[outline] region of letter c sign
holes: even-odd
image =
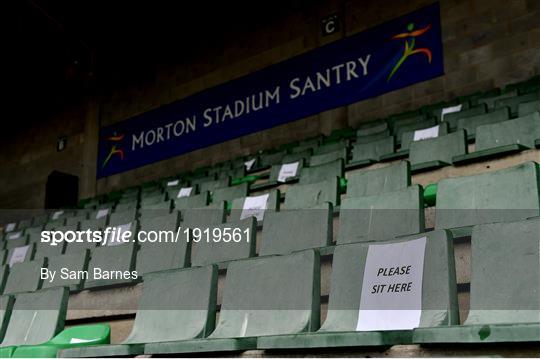
[[[327,36],[337,32],[340,30],[340,25],[339,18],[338,14],[333,14],[321,20],[322,30],[322,36]]]

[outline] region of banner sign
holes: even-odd
[[[183,99],[100,129],[97,171],[98,178],[115,174],[229,140],[307,117],[325,111],[379,95],[439,76],[444,73],[439,9],[439,3],[431,5],[373,28],[324,46],[232,81],[206,90]]]

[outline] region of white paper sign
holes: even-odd
[[[417,141],[431,138],[435,138],[438,137],[439,133],[439,125],[432,127],[424,129],[414,131],[414,136],[413,141]]]
[[[462,107],[462,104],[460,104],[455,106],[444,108],[442,109],[441,116],[441,121],[444,121],[444,117],[446,114],[453,113],[461,111]]]
[[[263,221],[265,211],[267,207],[267,202],[270,194],[263,194],[265,195],[246,197],[245,199],[241,215],[240,216],[240,220],[253,216],[256,217],[257,221]]]
[[[8,223],[5,228],[5,232],[10,232],[14,230],[15,228],[16,223]]]
[[[57,211],[53,213],[52,218],[53,220],[57,220],[64,212],[65,211]]]
[[[362,287],[362,292],[356,331],[396,330],[409,330],[419,326],[422,306],[422,285],[426,236],[418,239],[405,242],[373,245],[369,246],[364,272]]]
[[[192,191],[192,188],[194,187],[185,187],[180,189],[177,195],[177,198],[186,197],[190,196]]]
[[[108,214],[109,210],[110,209],[100,209],[97,213],[96,215],[96,219],[99,219],[106,216]]]
[[[28,245],[26,246],[18,247],[14,248],[10,259],[9,260],[9,266],[12,267],[15,263],[19,263],[24,262],[28,250],[30,246]]]
[[[12,233],[9,235],[8,236],[8,240],[15,239],[16,239],[20,238],[21,234],[20,230],[19,232]]]
[[[250,160],[249,160],[244,163],[247,170],[250,170],[255,162],[257,160],[254,158]]]
[[[169,187],[173,186],[177,186],[179,184],[179,180],[175,180],[167,182],[167,186]]]
[[[113,237],[108,239],[106,245],[109,246],[115,246],[127,243],[121,240],[123,232],[130,231],[131,229],[132,222],[129,223],[120,225],[113,227],[111,227],[115,229]],[[109,234],[109,238],[112,235],[110,234]]]
[[[298,170],[299,162],[293,162],[295,163],[291,163],[283,164],[280,169],[278,177],[278,182],[285,182],[288,178],[296,176]]]

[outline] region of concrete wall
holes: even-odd
[[[310,8],[298,13],[291,14],[272,23],[262,23],[259,30],[231,40],[218,49],[209,49],[194,60],[190,66],[170,65],[141,71],[142,75],[133,82],[112,90],[90,105],[85,101],[75,117],[60,113],[50,122],[63,125],[44,125],[30,131],[40,134],[38,142],[22,136],[11,138],[12,146],[1,148],[0,207],[5,208],[18,204],[36,207],[42,206],[44,195],[44,179],[51,170],[64,168],[82,176],[81,197],[86,197],[176,173],[199,166],[220,161],[319,133],[329,133],[332,129],[356,125],[361,122],[477,91],[523,80],[540,73],[540,2],[533,0],[441,0],[441,15],[446,75],[343,108],[330,111],[269,130],[247,136],[107,178],[95,182],[95,149],[97,116],[102,126],[117,122],[208,88],[231,80],[305,52],[324,44],[358,32],[431,3],[423,0],[403,1],[394,0],[352,1],[329,0],[314,3]],[[320,34],[320,19],[334,12],[340,13],[343,23],[342,32],[323,38]],[[68,150],[63,153],[52,153],[61,128],[71,129]],[[15,177],[12,173],[25,173]]]

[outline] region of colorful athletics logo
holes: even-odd
[[[414,23],[408,23],[407,28],[408,32],[403,33],[393,36],[392,39],[405,39],[405,44],[404,51],[402,56],[397,62],[387,78],[387,83],[395,73],[408,57],[414,54],[418,53],[422,53],[427,56],[429,64],[431,63],[432,57],[431,51],[427,48],[421,48],[415,49],[415,38],[427,32],[431,28],[431,24],[429,24],[425,27],[421,29],[414,30]],[[408,38],[411,38],[409,43]]]
[[[102,165],[103,169],[108,163],[114,155],[118,155],[122,161],[124,158],[124,152],[121,148],[117,148],[116,143],[122,141],[124,137],[124,134],[118,135],[114,132],[113,136],[112,136],[105,138],[105,140],[113,142],[112,146],[108,155],[105,159]]]

